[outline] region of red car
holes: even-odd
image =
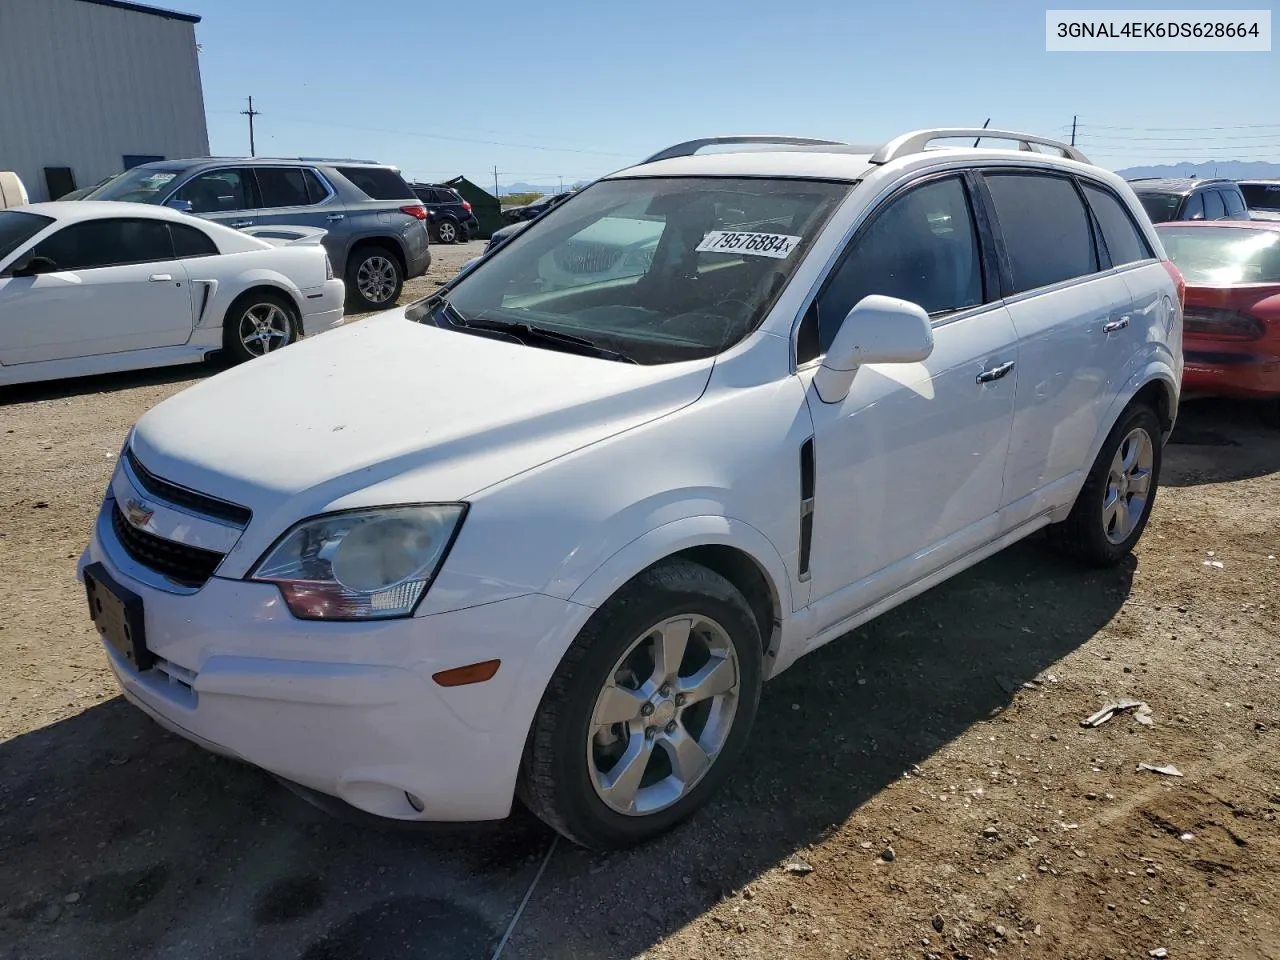
[[[1273,426],[1280,426],[1280,222],[1257,221],[1215,222],[1166,222],[1155,226],[1168,254],[1185,279],[1183,396],[1210,395],[1265,401],[1264,416]]]

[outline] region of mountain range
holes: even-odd
[[[560,184],[536,184],[524,182],[517,182],[509,184],[503,184],[499,186],[501,196],[506,196],[512,194],[535,193],[545,194],[560,192]],[[563,186],[566,191],[586,185],[589,181],[582,180],[571,183],[566,181]]]
[[[1280,178],[1280,163],[1260,161],[1208,161],[1199,163],[1177,163],[1125,168],[1116,172],[1127,179],[1142,177],[1168,177],[1173,178],[1194,177],[1198,179],[1221,177],[1234,180],[1251,179],[1269,179]]]

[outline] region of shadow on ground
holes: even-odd
[[[6,386],[0,386],[0,408],[10,404],[32,403],[95,394],[110,394],[137,388],[172,384],[212,375],[226,368],[227,364],[217,359],[174,366]]]
[[[1254,404],[1227,400],[1205,400],[1188,402],[1180,408],[1177,425],[1166,451],[1162,482],[1165,486],[1180,487],[1244,480],[1280,471],[1280,430],[1264,425],[1259,418]]]

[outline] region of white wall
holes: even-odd
[[[79,187],[87,186],[122,169],[124,155],[153,155],[173,159],[208,155],[208,140],[193,23],[77,0],[0,0],[0,169],[18,172],[34,202],[48,199],[43,167],[72,167]]]

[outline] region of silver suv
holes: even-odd
[[[425,273],[430,263],[427,210],[395,168],[371,162],[342,160],[204,158],[147,163],[130,169],[83,198],[162,204],[237,228],[278,224],[314,226],[328,231],[324,243],[336,270],[346,281],[349,302],[354,309],[382,309],[396,303],[405,280]]]

